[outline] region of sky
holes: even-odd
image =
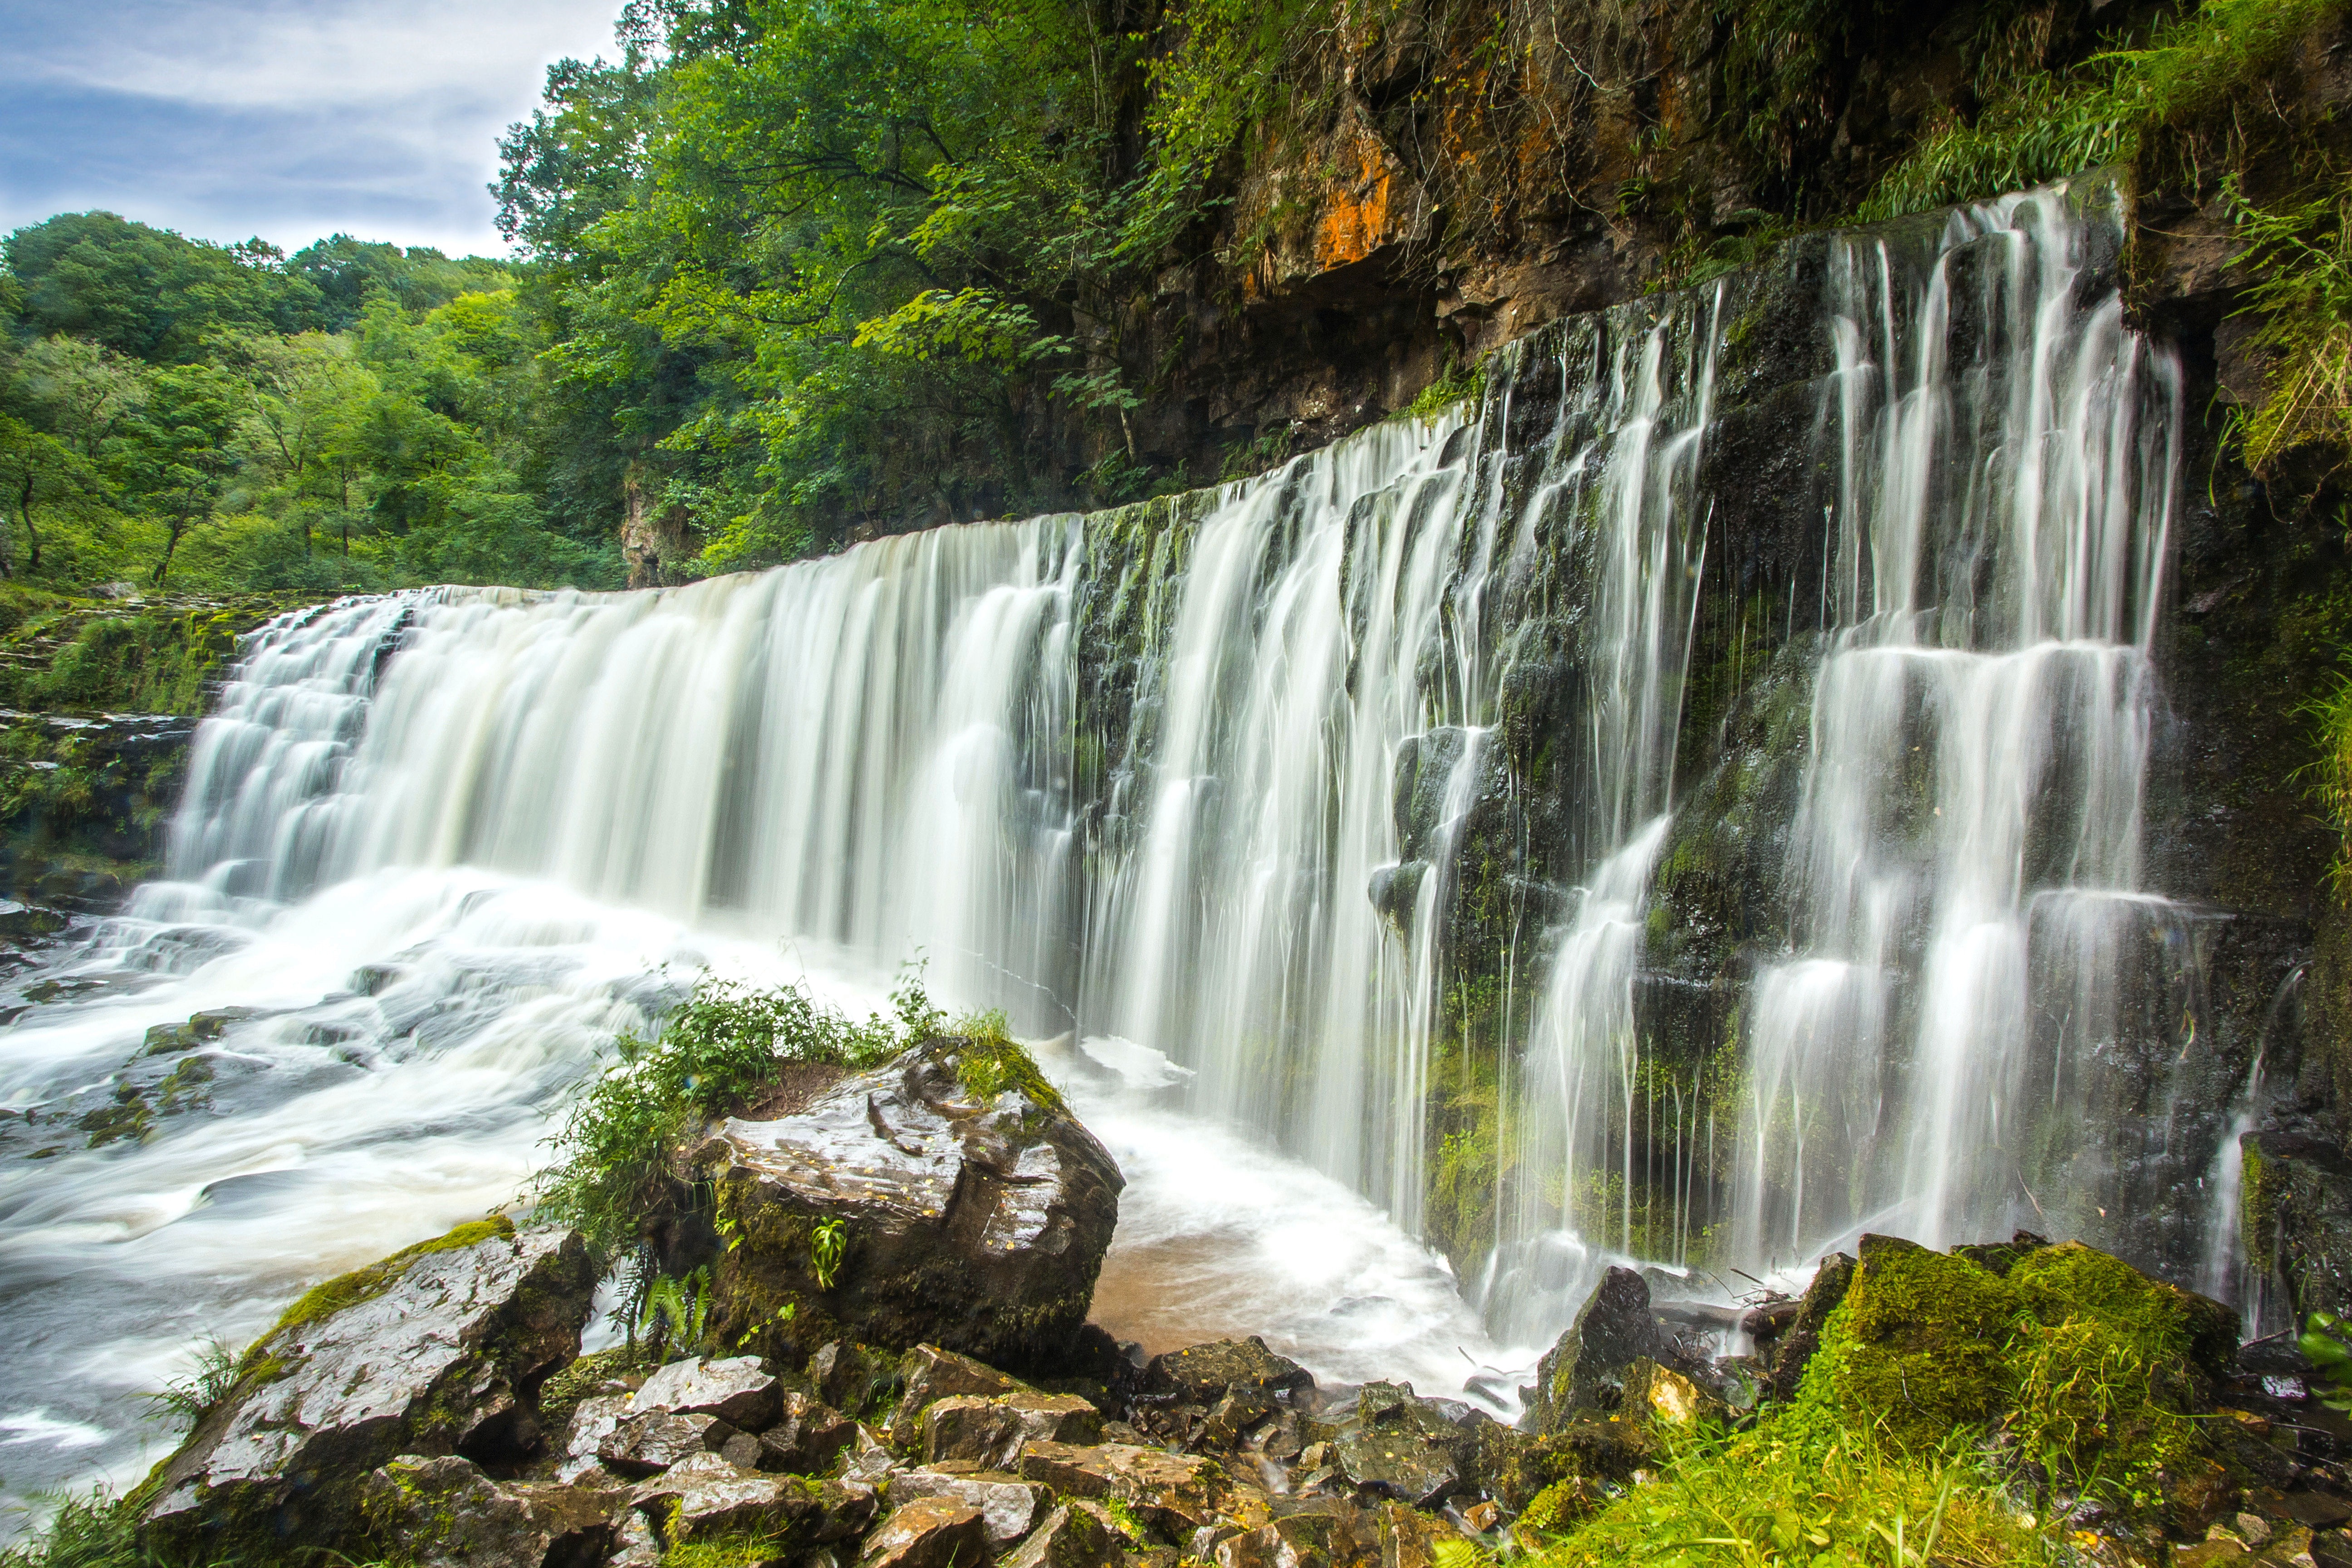
[[[223,244],[257,235],[290,251],[333,232],[462,254],[505,254],[486,186],[497,173],[497,137],[538,105],[547,65],[565,57],[614,56],[612,31],[621,0],[0,0],[0,234],[64,211],[98,208]]]

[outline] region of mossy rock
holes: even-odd
[[[1864,1237],[1859,1264],[1803,1380],[1799,1401],[1907,1455],[1923,1456],[1972,1439],[2041,1466],[2054,1481],[2147,1513],[2164,1508],[2168,1479],[2202,1472],[2215,1463],[2196,1422],[2216,1376],[2235,1355],[2237,1320],[2231,1309],[2151,1279],[2117,1258],[2075,1242],[2052,1247],[2029,1237],[2005,1247],[1940,1254],[1893,1237]],[[2007,1266],[1999,1274],[1978,1258]]]

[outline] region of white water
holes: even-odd
[[[1481,417],[1384,425],[1226,492],[1096,583],[1087,519],[958,527],[863,546],[831,560],[660,594],[604,596],[446,591],[330,607],[265,633],[199,738],[163,882],[51,973],[89,986],[0,1037],[0,1103],[37,1118],[0,1131],[0,1304],[25,1331],[0,1346],[0,1475],[11,1489],[139,1466],[136,1403],[205,1333],[246,1337],[303,1284],[510,1200],[562,1100],[621,1029],[643,1029],[703,966],[758,980],[802,975],[861,1010],[918,950],[945,999],[1009,1009],[1118,1154],[1131,1179],[1103,1300],[1113,1325],[1157,1342],[1255,1331],[1333,1379],[1402,1372],[1433,1393],[1532,1360],[1613,1258],[1794,1267],[1866,1224],[1944,1240],[2003,1230],[2033,1206],[2015,1151],[2079,1106],[2074,1061],[2097,1049],[2133,921],[2165,918],[2137,874],[2178,375],[2078,279],[2112,216],[2052,194],[1961,213],[1932,244],[1861,236],[1835,248],[1818,456],[1832,475],[1787,952],[1762,963],[1742,1002],[1745,1101],[1725,1107],[1643,1035],[1635,992],[1675,816],[1676,747],[1715,500],[1702,483],[1727,296],[1721,287],[1573,322],[1500,357]],[[1499,1194],[1470,1310],[1423,1245],[1431,1087],[1461,845],[1496,787],[1517,633],[1546,613],[1568,626],[1576,697],[1558,735],[1572,888],[1528,971],[1540,994],[1524,1040],[1504,985]],[[142,1141],[89,1150],[71,1124],[119,1075],[152,1093],[183,1058],[134,1058],[143,1029],[224,1004],[264,1009],[203,1056],[217,1076]],[[1150,605],[1125,733],[1088,733],[1079,707],[1089,602]],[[2033,976],[2056,973],[2078,997],[2055,1046],[2037,1045]]]

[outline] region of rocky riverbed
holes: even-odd
[[[1033,1068],[971,1069],[971,1040],[934,1039],[869,1072],[824,1074],[712,1125],[684,1173],[715,1197],[703,1232],[667,1215],[666,1268],[716,1249],[719,1269],[642,1340],[582,1355],[602,1270],[574,1231],[494,1215],[312,1289],[246,1352],[183,1446],[122,1501],[147,1549],[175,1562],[294,1562],[322,1552],[422,1565],[790,1564],[794,1568],[1425,1568],[1561,1547],[1582,1527],[1692,1484],[1685,1476],[1758,1434],[1798,1430],[1898,1463],[1964,1464],[2011,1532],[2090,1563],[2352,1564],[2352,1497],[2341,1462],[2352,1432],[2311,1363],[2283,1339],[2240,1343],[2237,1313],[2081,1245],[2029,1236],[1940,1253],[1880,1236],[1824,1261],[1803,1296],[1694,1301],[1673,1275],[1613,1268],[1543,1360],[1516,1426],[1400,1382],[1323,1383],[1253,1336],[1148,1355],[1084,1320],[1117,1214],[1118,1169]],[[1879,1562],[1881,1558],[1782,1551],[1757,1562]]]

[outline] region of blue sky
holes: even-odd
[[[0,0],[0,234],[59,212],[99,208],[223,243],[257,235],[289,249],[335,231],[464,253],[502,254],[485,184],[496,174],[496,137],[537,104],[546,65],[566,56],[613,55],[614,0]]]

